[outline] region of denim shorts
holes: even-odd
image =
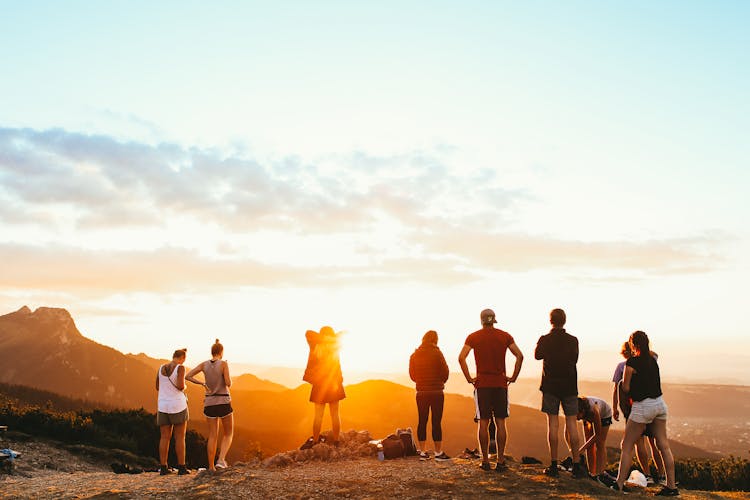
[[[647,398],[641,401],[634,401],[632,407],[629,419],[637,423],[648,424],[657,419],[667,420],[668,407],[661,396],[657,398]]]

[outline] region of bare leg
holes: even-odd
[[[505,459],[504,455],[507,439],[507,431],[505,419],[499,418],[495,418],[496,428],[496,437],[497,459],[498,463],[505,463]]]
[[[223,434],[219,454],[219,461],[226,462],[226,456],[232,443],[233,437],[233,414],[229,414],[221,419],[222,428]]]
[[[548,422],[548,441],[551,459],[553,461],[558,461],[558,445],[559,423],[559,419],[558,415],[547,414]]]
[[[625,482],[625,481],[629,475],[632,462],[634,445],[636,441],[642,434],[645,428],[645,424],[636,423],[631,420],[627,420],[625,433],[621,445],[621,455],[617,480],[617,484],[621,489]]]
[[[339,411],[339,401],[328,404],[331,417],[332,425],[333,438],[334,442],[338,442],[340,437],[340,433],[341,423]]]
[[[174,426],[175,448],[176,453],[179,466],[185,466],[185,438],[187,426],[187,422]]]
[[[596,455],[597,445],[596,443],[590,447],[586,450],[586,454],[588,462],[589,472],[596,473],[598,462]],[[583,426],[584,434],[584,441],[587,441],[593,436],[594,432],[593,426],[586,421]]]
[[[609,426],[602,427],[602,432],[600,436],[599,436],[595,445],[596,449],[596,462],[595,460],[596,467],[594,470],[595,475],[602,474],[606,468],[607,462],[606,441],[609,430]]]
[[[635,445],[637,458],[641,468],[644,473],[649,470],[650,455],[646,446],[644,436],[639,436],[636,440]]]
[[[488,430],[490,419],[480,419],[478,426],[478,437],[479,445],[482,455],[482,462],[489,462],[489,434]]]
[[[670,489],[676,487],[675,481],[674,460],[667,436],[666,419],[655,419],[652,424],[657,445],[663,459],[667,480],[667,485]]]
[[[313,438],[314,442],[318,442],[321,430],[323,417],[325,408],[325,404],[315,403],[315,413],[313,425]]]
[[[565,431],[569,438],[569,443],[572,457],[574,462],[578,461],[578,451],[580,448],[580,443],[577,426],[577,422],[576,415],[570,416],[565,416]]]
[[[207,444],[207,461],[209,470],[215,470],[215,464],[218,430],[218,418],[207,418],[208,433]]]
[[[665,466],[664,461],[658,449],[655,437],[649,437],[648,439],[653,458],[653,460],[660,476],[666,476]]]
[[[161,425],[160,428],[160,437],[159,448],[160,464],[167,465],[169,446],[172,433],[172,425]]]
[[[442,451],[442,441],[434,441],[434,450],[436,455],[439,455]]]

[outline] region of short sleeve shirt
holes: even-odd
[[[630,395],[633,401],[641,401],[647,398],[656,398],[662,395],[660,380],[660,372],[656,359],[650,355],[644,355],[629,358],[626,362],[626,365],[634,369],[634,373],[631,379],[630,388]]]
[[[626,363],[626,361],[621,361],[623,362],[618,363],[613,375],[612,382],[617,383],[618,383],[622,380]]]
[[[487,327],[470,334],[464,343],[473,349],[477,373],[477,380],[475,387],[479,388],[488,387],[497,387],[506,388],[508,384],[506,374],[505,359],[508,347],[514,343],[513,337],[506,332],[492,327]]]

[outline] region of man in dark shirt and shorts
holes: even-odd
[[[491,309],[484,309],[480,315],[482,328],[468,336],[459,356],[459,364],[468,383],[473,384],[476,389],[479,414],[478,438],[482,456],[482,470],[490,470],[489,455],[489,434],[488,429],[490,420],[494,419],[496,426],[497,458],[496,471],[501,472],[507,469],[505,462],[504,453],[507,436],[505,420],[509,415],[508,384],[515,382],[519,374],[524,357],[511,335],[492,326],[496,323],[495,314]],[[513,375],[509,378],[506,374],[505,357],[509,349],[516,359]],[[466,360],[469,353],[473,348],[477,377],[471,377]]]
[[[576,366],[579,354],[578,339],[565,331],[566,315],[562,309],[553,309],[550,314],[551,332],[539,338],[535,351],[535,358],[543,361],[543,371],[540,389],[543,395],[541,409],[548,417],[548,440],[551,458],[551,466],[545,470],[545,474],[554,477],[558,476],[557,461],[558,457],[559,411],[561,404],[565,417],[565,434],[571,449],[571,454],[574,458],[579,448],[579,439],[576,421],[578,411],[577,394],[577,371]],[[573,463],[573,476],[578,478],[586,476],[585,463],[585,455],[580,455],[579,462]]]

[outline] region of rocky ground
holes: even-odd
[[[261,463],[237,464],[219,473],[197,472],[187,476],[160,476],[157,472],[133,475],[112,473],[106,465],[91,458],[83,458],[45,443],[26,443],[13,475],[0,475],[0,497],[5,498],[272,498],[324,499],[331,498],[487,498],[500,495],[510,499],[542,498],[559,499],[583,499],[616,498],[620,496],[589,480],[574,480],[565,472],[556,480],[542,475],[542,465],[525,465],[509,461],[510,469],[502,473],[481,471],[477,460],[457,458],[448,462],[423,461],[413,458],[379,461],[370,454],[366,436],[355,436],[338,449],[322,443],[310,451],[281,454]],[[713,493],[682,490],[681,498],[692,500],[750,498],[747,493]],[[653,495],[657,488],[627,495],[637,498]]]

